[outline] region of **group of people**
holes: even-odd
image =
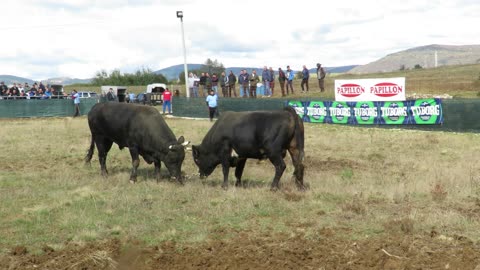
[[[237,97],[236,84],[239,83],[239,97],[244,97],[257,98],[257,84],[261,82],[264,87],[264,97],[270,97],[274,95],[275,81],[277,78],[279,83],[282,97],[289,95],[294,93],[293,82],[295,75],[293,70],[288,65],[285,71],[279,68],[277,73],[270,67],[264,66],[261,77],[257,73],[254,68],[249,75],[246,69],[242,69],[238,77],[231,70],[227,76],[223,71],[219,77],[215,73],[211,75],[207,72],[202,72],[199,78],[194,72],[189,72],[188,81],[189,90],[192,97],[207,97],[212,89],[217,96],[219,93],[219,86],[223,97]],[[324,80],[326,73],[320,63],[317,63],[317,76],[320,92],[325,92]],[[304,64],[302,72],[302,79],[301,86],[302,92],[309,91],[309,84],[310,72]]]
[[[10,88],[2,81],[0,84],[0,97],[3,99],[28,99],[32,98],[45,99],[53,98],[52,97],[55,93],[55,88],[44,85],[41,81],[38,85],[36,82],[30,87],[28,83],[23,84],[19,83],[14,83]]]

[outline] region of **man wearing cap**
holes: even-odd
[[[317,63],[317,75],[320,91],[320,92],[324,92],[324,79],[326,75],[326,73],[324,69],[323,68],[320,63]]]

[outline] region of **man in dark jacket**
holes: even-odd
[[[281,89],[282,94],[282,98],[283,97],[287,96],[285,94],[285,84],[286,78],[285,74],[281,68],[279,68],[278,71],[278,78]]]
[[[234,71],[230,71],[229,76],[228,74],[229,91],[229,95],[227,96],[231,97],[233,91],[234,97],[237,97],[235,86],[237,79],[233,72]]]
[[[326,73],[324,69],[323,68],[320,63],[317,63],[317,76],[319,84],[320,92],[324,92],[324,79],[326,75]]]
[[[309,89],[308,81],[309,79],[309,70],[305,67],[307,66],[303,65],[302,76],[303,76],[301,84],[302,92],[304,92],[304,85],[306,85],[306,90],[308,93]]]

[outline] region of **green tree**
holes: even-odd
[[[99,86],[104,85],[120,85],[124,86],[141,85],[145,85],[153,83],[168,83],[168,81],[163,74],[156,74],[148,68],[142,68],[133,73],[126,73],[122,74],[118,69],[113,70],[109,75],[105,70],[98,71],[95,76],[91,84]]]
[[[422,69],[422,66],[420,64],[416,64],[414,67],[414,69]]]

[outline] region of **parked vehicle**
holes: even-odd
[[[124,86],[101,86],[101,88],[102,96],[106,96],[109,91],[109,90],[111,87],[116,97],[118,102],[126,102],[127,100],[127,88]]]
[[[97,98],[98,96],[99,95],[95,92],[83,91],[79,92],[78,93],[80,98]]]
[[[155,84],[151,84],[147,85],[146,95],[145,102],[149,104],[154,105],[162,104],[163,102],[163,93],[167,87],[166,88],[166,84],[160,83],[153,83]]]

